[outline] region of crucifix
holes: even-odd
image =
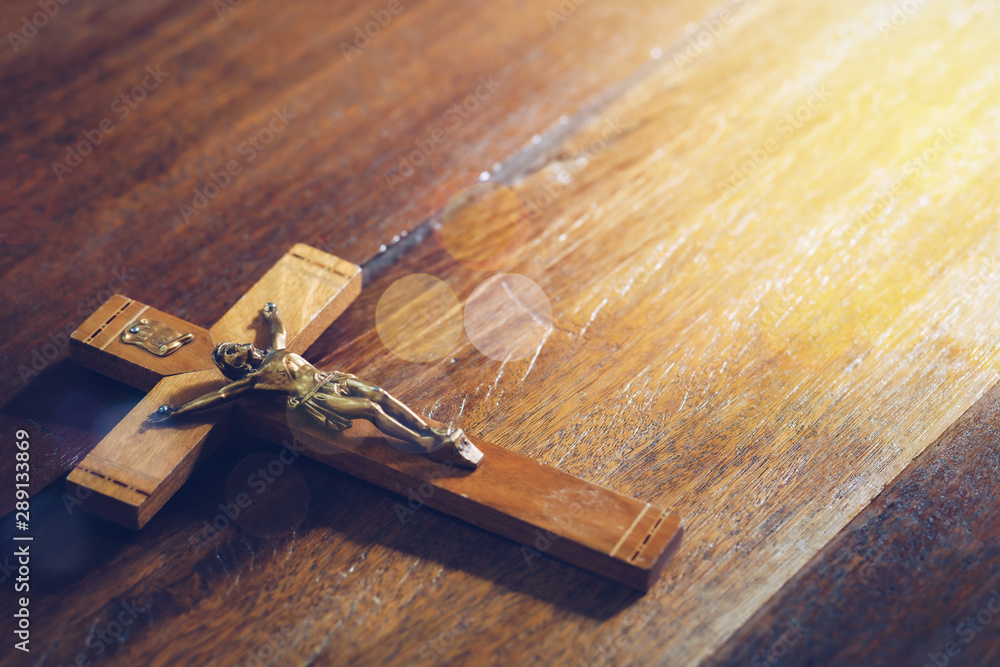
[[[679,516],[541,464],[454,428],[424,418],[375,385],[342,371],[319,371],[299,355],[361,294],[361,268],[304,244],[295,245],[212,327],[205,329],[118,294],[108,299],[71,336],[72,358],[84,365],[149,393],[67,477],[68,491],[82,500],[84,509],[136,530],[144,526],[234,426],[272,442],[296,442],[304,455],[405,497],[417,488],[423,504],[520,543],[526,555],[546,554],[644,592],[652,586],[679,545],[683,531]]]

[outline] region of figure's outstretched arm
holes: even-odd
[[[229,384],[216,391],[208,393],[180,405],[162,405],[158,410],[147,417],[147,421],[153,423],[162,422],[176,415],[194,412],[212,408],[235,399],[253,389],[254,378],[247,377]]]
[[[269,325],[271,345],[272,349],[285,349],[287,336],[285,327],[279,316],[276,303],[268,302],[263,308],[261,312],[263,316]]]

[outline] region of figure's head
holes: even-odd
[[[222,373],[231,380],[240,380],[259,367],[264,357],[264,353],[256,348],[251,344],[223,343],[216,346],[212,355],[213,360]]]

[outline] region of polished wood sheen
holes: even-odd
[[[686,665],[933,664],[999,588],[995,409],[1000,337],[997,158],[1000,153],[1000,14],[991,2],[708,0],[460,3],[450,0],[359,2],[212,3],[157,1],[65,4],[25,45],[0,49],[0,83],[11,102],[0,120],[5,189],[0,190],[0,283],[11,313],[0,320],[0,436],[23,428],[32,434],[33,661],[104,664],[513,664]],[[81,513],[60,482],[143,398],[138,392],[67,361],[68,337],[114,292],[206,327],[220,319],[293,244],[301,242],[365,267],[366,288],[305,352],[315,365],[377,379],[412,407],[527,459],[684,517],[685,537],[659,581],[645,595],[549,557],[527,559],[521,545],[426,506],[399,517],[408,499],[241,432],[228,437],[138,534]],[[409,338],[379,331],[395,285],[430,275],[443,283]],[[994,617],[948,664],[993,664],[998,656]],[[69,173],[53,171],[107,117],[115,126]],[[41,9],[34,0],[0,6],[4,36]],[[133,107],[120,101],[157,65],[167,75]],[[101,636],[129,603],[144,609],[121,636],[102,643]],[[526,277],[539,289],[523,291],[499,272]],[[13,459],[0,456],[0,477],[13,480]],[[402,355],[415,349],[442,355],[416,362]],[[11,512],[15,498],[0,484],[0,505]],[[239,174],[218,176],[233,161]]]
[[[471,435],[471,441],[484,455],[476,471],[465,471],[406,452],[366,422],[358,421],[350,430],[332,435],[314,426],[310,421],[257,400],[242,400],[236,418],[241,427],[275,442],[299,442],[305,455],[405,497],[405,504],[395,503],[396,514],[403,522],[424,504],[522,544],[521,551],[527,565],[544,553],[643,592],[650,590],[680,545],[683,533],[680,517],[518,455]]]
[[[217,415],[201,423],[170,430],[149,427],[144,420],[162,404],[194,397],[219,383],[219,373],[215,369],[170,376],[159,382],[146,396],[84,459],[67,477],[67,494],[81,500],[83,509],[130,528],[142,528],[188,478],[198,460],[208,456],[215,445],[231,430],[232,424],[229,415]]]
[[[215,345],[210,332],[173,316],[121,295],[115,295],[98,308],[70,337],[73,359],[78,363],[142,390],[149,391],[165,377],[215,368],[211,355]],[[180,333],[189,333],[195,336],[193,340],[167,356],[157,356],[139,347],[121,341],[121,334],[128,326],[142,317],[163,322]]]
[[[984,501],[981,487],[1000,488],[1000,448],[996,447],[1000,420],[1000,386],[996,385],[914,463],[913,475],[901,475],[806,566],[708,661],[708,665],[762,664],[773,658],[787,658],[790,664],[915,664],[1000,665],[1000,645],[992,629],[1000,603],[1000,575],[995,567],[1000,560],[1000,504]],[[920,586],[906,586],[911,571],[920,577]],[[975,517],[967,515],[967,507],[974,507]]]
[[[287,349],[300,355],[319,337],[359,294],[361,283],[361,271],[359,267],[343,259],[304,244],[297,243],[210,329],[214,342],[251,342],[261,350],[269,347],[266,327],[262,325],[259,314],[263,304],[270,302],[279,303],[287,334]]]

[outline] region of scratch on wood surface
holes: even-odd
[[[418,560],[414,559],[409,566],[406,571],[397,583],[401,586],[405,582],[418,566],[419,562]]]
[[[532,358],[527,370],[522,378],[522,382],[527,379],[528,376],[534,367],[535,363],[539,356],[542,349],[553,331],[553,327],[549,327],[539,344]]]
[[[248,534],[244,531],[242,537],[243,537],[243,541],[247,548],[250,554],[250,568],[253,569],[255,561],[256,555],[255,551],[253,547],[248,538]]]
[[[315,663],[322,655],[331,641],[336,630],[343,624],[343,620],[339,620],[336,626],[329,632],[323,634],[323,638],[319,645],[312,652],[306,660],[305,665],[309,666]]]
[[[631,289],[634,284],[636,280],[636,276],[630,276],[623,287],[618,290],[618,296],[625,297]]]
[[[500,369],[495,377],[493,382],[490,386],[484,399],[484,402],[489,399],[493,391],[497,386],[504,373],[505,367],[510,359],[509,353],[508,355],[501,364]]]
[[[284,561],[286,564],[295,552],[295,547],[298,536],[298,529],[292,531],[285,543],[286,548]]]
[[[649,381],[648,375],[647,375],[651,367],[648,366],[634,376],[623,389],[622,393],[629,397],[624,406],[626,410],[630,407],[642,390],[638,390],[630,395],[629,391],[632,385],[644,377],[644,375],[647,386]]]
[[[216,557],[222,566],[228,580],[232,576],[222,556],[220,546],[216,546]]]
[[[608,302],[608,298],[604,298],[591,314],[589,320],[585,326],[581,330],[579,335],[582,337],[586,332],[589,327],[593,324],[597,316],[601,310]]]
[[[502,279],[501,284],[510,299],[512,299],[520,309],[521,312],[527,312],[535,324],[547,328],[551,329],[551,323],[540,318],[536,312],[525,304],[514,291],[510,289],[509,285],[506,279]]]
[[[575,438],[572,442],[570,447],[560,459],[556,462],[555,467],[560,467],[567,457],[577,449],[578,442]]]

